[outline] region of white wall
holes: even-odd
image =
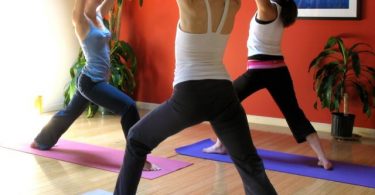
[[[34,98],[38,95],[42,95],[44,110],[54,110],[60,108],[63,102],[63,94],[64,88],[70,79],[69,73],[69,69],[75,60],[78,53],[79,45],[74,33],[71,18],[74,0],[21,0],[13,1],[9,0],[0,2],[0,15],[2,22],[0,33],[0,68],[1,72],[0,79],[0,102],[2,113],[6,110],[7,115],[14,112],[19,113],[24,112],[29,109],[33,109]]]

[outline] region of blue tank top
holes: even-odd
[[[91,78],[95,82],[102,81],[106,81],[108,77],[109,73],[110,65],[110,53],[109,42],[111,35],[110,31],[106,28],[102,29],[97,28],[89,19],[89,31],[85,39],[81,41],[81,46],[85,57],[87,61],[81,72]],[[97,17],[101,22],[102,20],[101,16]]]

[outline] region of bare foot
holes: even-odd
[[[49,150],[50,148],[51,147],[47,147],[43,145],[38,144],[37,142],[33,141],[30,145],[31,148],[41,150]]]
[[[220,144],[215,144],[211,146],[203,149],[203,152],[207,153],[220,154],[226,154],[227,152],[227,151],[224,145]]]
[[[143,166],[143,171],[158,171],[162,169],[156,165],[151,163],[147,161],[146,160],[144,167]]]
[[[39,149],[38,144],[34,141],[33,141],[30,146],[30,147],[35,149]]]
[[[326,170],[332,170],[333,168],[333,166],[331,162],[326,159],[322,159],[321,161],[319,158],[318,165],[319,166],[320,166],[324,168]]]

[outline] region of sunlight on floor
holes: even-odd
[[[6,103],[2,105],[2,111],[0,114],[3,122],[2,127],[0,130],[0,141],[19,141],[32,138],[39,132],[41,127],[50,119],[51,115],[44,115],[39,113],[40,108],[36,108],[34,102],[35,98],[24,98],[20,97],[13,101],[18,103],[15,105]],[[4,101],[2,98],[2,102],[8,102],[6,100]]]
[[[2,120],[2,128],[0,128],[0,145],[4,146],[21,142],[24,143],[31,143],[34,138],[40,130],[41,127],[48,121],[51,116],[49,115],[39,113],[39,109],[34,106],[34,98],[20,95],[11,99],[1,98],[1,111],[0,116]],[[1,190],[1,194],[33,194],[30,190],[39,186],[38,174],[40,176],[39,169],[34,168],[40,163],[34,159],[36,158],[25,153],[17,152],[0,147],[1,164],[0,168],[0,172],[3,177],[0,177],[0,182],[8,185],[2,185]],[[17,170],[13,168],[17,166]],[[21,176],[23,179],[19,180]]]
[[[0,177],[0,182],[7,185],[1,185],[1,194],[33,194],[29,192],[31,191],[26,192],[23,190],[28,189],[32,189],[38,186],[38,182],[37,177],[38,173],[38,169],[35,169],[36,163],[35,159],[30,157],[30,155],[20,153],[0,148],[0,156],[2,156],[0,171],[3,176],[4,177]],[[14,169],[15,166],[18,169]],[[22,180],[19,178],[22,177]]]

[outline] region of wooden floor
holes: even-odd
[[[0,147],[0,177],[1,183],[0,194],[9,195],[73,195],[80,194],[97,189],[112,191],[118,174],[86,167],[6,149]],[[169,138],[157,147],[152,154],[193,163],[193,165],[173,173],[154,180],[148,180],[142,179],[138,191],[140,195],[164,195],[168,194],[183,195],[239,195],[244,194],[241,181],[233,165],[179,155],[175,153],[174,149],[180,146],[187,145],[202,139],[215,137],[209,125],[203,122],[202,124],[189,128],[180,133]],[[355,195],[368,194],[375,195],[375,189],[300,176],[271,171],[266,172],[280,195],[296,194],[307,195],[316,194],[339,195],[351,194]],[[82,115],[62,138],[119,149],[124,149],[125,142],[120,128],[119,117],[115,116],[104,116],[99,115],[89,120]],[[320,134],[324,148],[331,159],[371,166],[375,166],[375,139],[363,138],[361,142],[339,142],[332,139],[329,135]],[[251,125],[254,143],[259,148],[274,150],[303,155],[315,156],[307,144],[297,144],[286,129],[259,125]],[[51,112],[28,120],[9,120],[1,126],[0,137],[9,140],[24,137],[33,138],[51,116]],[[155,131],[159,130],[155,126]]]

